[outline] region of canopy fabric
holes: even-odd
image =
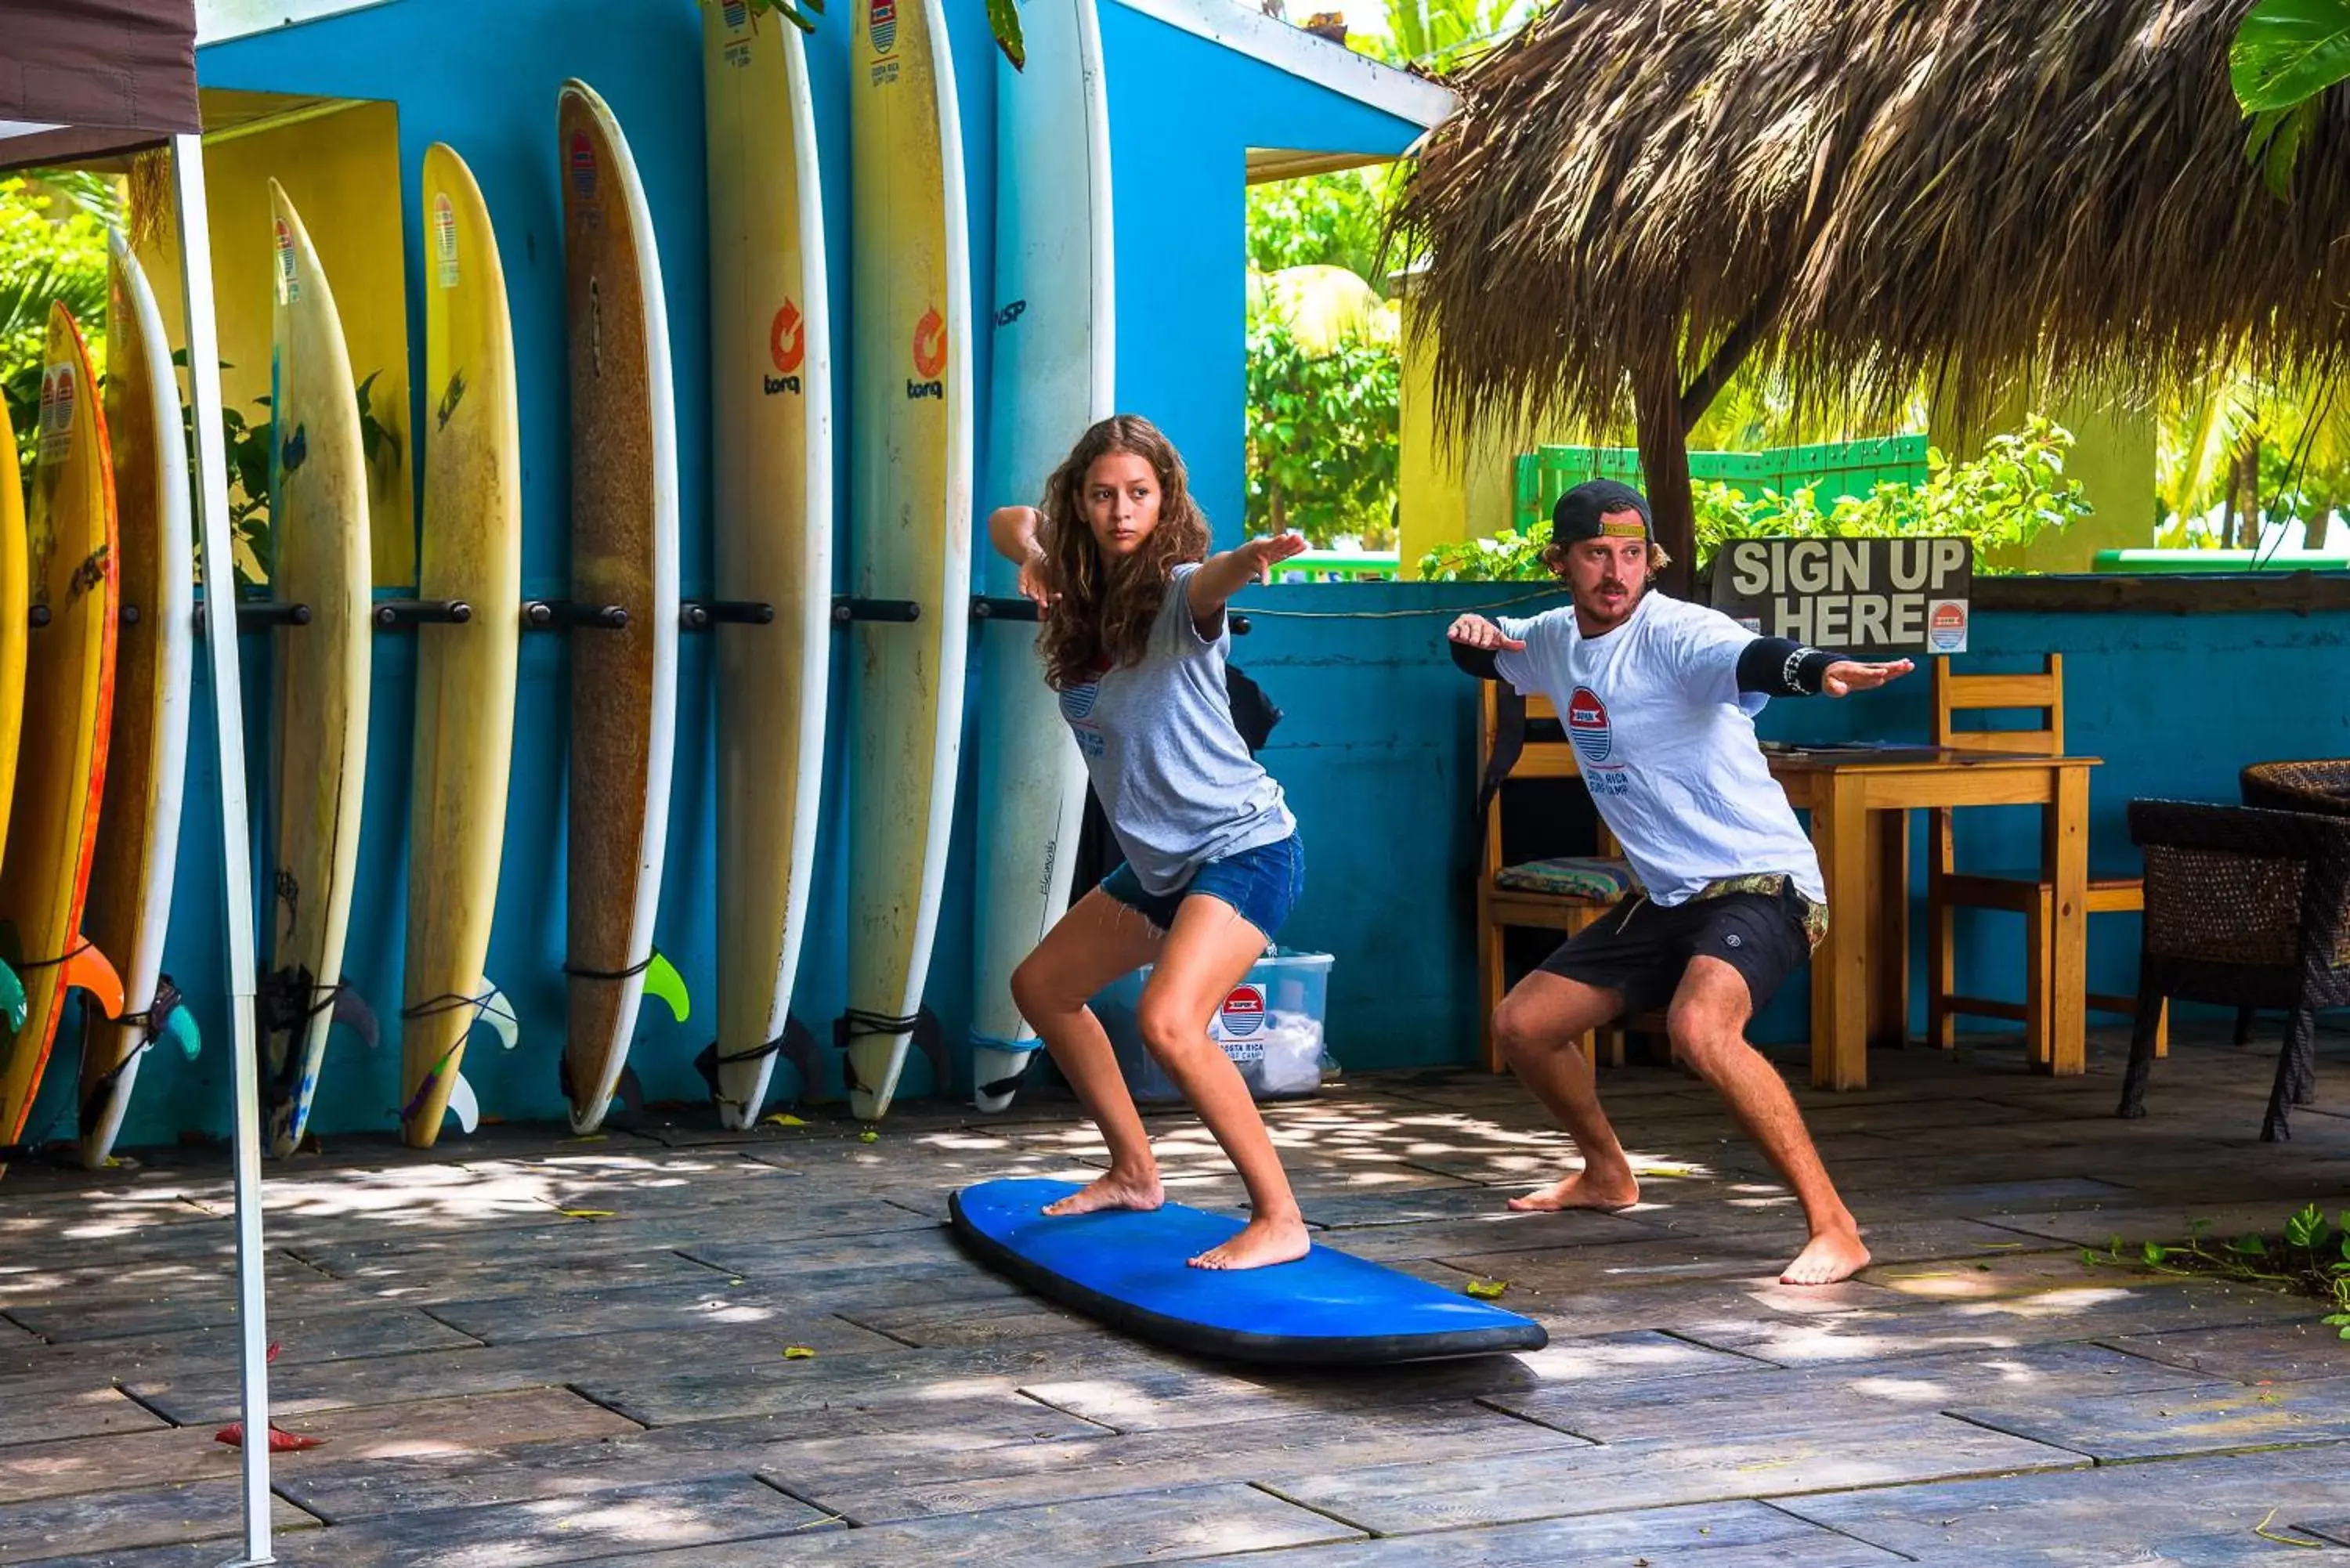
[[[82,162],[138,149],[202,129],[194,66],[195,0],[0,0],[0,169]]]

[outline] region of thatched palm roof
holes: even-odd
[[[1562,414],[1606,426],[1634,411],[1627,379],[1638,387],[1643,448],[1666,457],[1663,412],[1679,394],[1679,441],[1730,365],[1748,352],[1787,371],[1814,397],[1898,393],[1926,376],[1948,376],[1962,418],[1981,411],[1983,388],[2018,369],[2053,379],[2097,372],[2139,387],[2196,373],[2248,342],[2287,360],[2326,360],[2343,345],[2350,276],[2350,93],[2327,94],[2307,122],[2290,202],[2272,196],[2245,155],[2246,127],[2228,86],[2228,43],[2251,0],[1564,0],[1462,77],[1461,110],[1426,145],[1399,223],[1428,254],[1416,325],[1438,333],[1438,402],[1451,425],[1499,414],[1514,424]]]

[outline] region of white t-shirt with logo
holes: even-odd
[[[1555,704],[1599,813],[1620,844],[1642,888],[1658,906],[1679,905],[1714,881],[1735,876],[1783,872],[1804,895],[1825,905],[1825,892],[1815,853],[1759,748],[1752,722],[1769,699],[1738,690],[1736,665],[1755,636],[1719,611],[1671,598],[1651,588],[1624,624],[1595,639],[1581,634],[1572,607],[1497,622],[1505,635],[1527,644],[1523,651],[1500,650],[1497,671],[1521,692],[1544,694]]]

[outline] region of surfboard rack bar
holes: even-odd
[[[843,596],[834,598],[832,614],[835,622],[843,624],[861,620],[910,623],[920,620],[921,609],[920,601],[895,599],[867,599]]]
[[[235,607],[238,630],[243,633],[280,626],[307,626],[312,618],[311,607],[307,603],[255,600],[239,602]],[[200,605],[194,611],[194,624],[198,636],[206,635],[208,627],[205,608]]]
[[[623,629],[629,624],[626,607],[616,605],[592,605],[566,600],[541,599],[526,601],[524,607],[525,626],[536,629],[577,627],[615,630]]]
[[[764,601],[700,600],[684,602],[681,607],[681,623],[685,629],[700,630],[716,623],[762,625],[772,624],[775,618],[775,606]]]
[[[471,604],[463,600],[444,600],[398,599],[379,602],[373,608],[373,620],[379,628],[392,629],[425,623],[464,624],[470,622],[473,613]]]
[[[1042,610],[1033,600],[1018,596],[1004,597],[973,596],[969,611],[972,618],[1011,621],[1039,622],[1042,618]]]

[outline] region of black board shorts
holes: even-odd
[[[1752,1012],[1758,1014],[1786,977],[1809,959],[1811,948],[1798,896],[1792,889],[1773,895],[1740,891],[1662,908],[1640,895],[1631,896],[1598,921],[1570,938],[1540,966],[1543,971],[1622,994],[1626,1016],[1663,1008],[1671,1001],[1692,958],[1704,954],[1728,962],[1746,981]]]

